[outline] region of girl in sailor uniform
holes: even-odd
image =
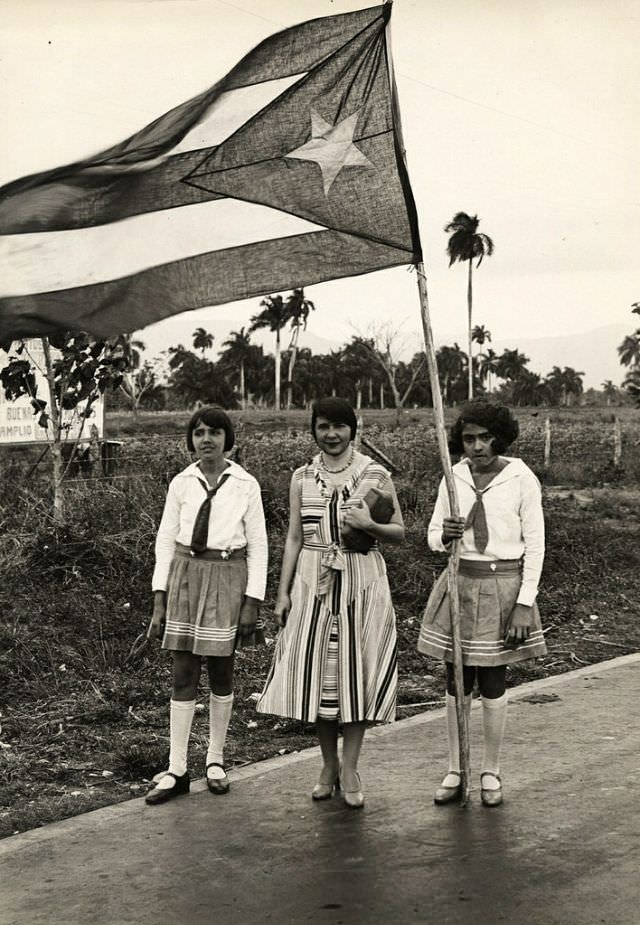
[[[152,582],[154,605],[148,636],[162,639],[162,648],[171,652],[173,664],[173,689],[170,707],[170,748],[168,769],[157,775],[145,801],[150,805],[162,803],[190,789],[187,754],[202,660],[206,659],[210,688],[210,735],[205,772],[210,792],[221,795],[230,789],[224,765],[223,750],[232,710],[234,654],[238,641],[244,642],[261,635],[257,609],[265,594],[268,547],[260,488],[255,478],[225,455],[234,446],[234,431],[229,417],[218,408],[201,408],[192,416],[187,428],[187,446],[197,459],[171,481],[155,545],[156,561]]]
[[[440,484],[435,508],[428,529],[428,544],[433,551],[448,552],[454,539],[460,541],[459,593],[465,700],[466,709],[470,708],[472,690],[476,681],[482,698],[484,741],[484,752],[481,768],[481,799],[485,806],[497,806],[503,801],[499,761],[507,714],[506,666],[547,653],[536,600],[544,553],[544,523],[539,480],[521,459],[503,455],[519,434],[518,424],[507,407],[477,401],[465,407],[451,430],[450,451],[463,458],[453,467],[461,517],[451,518],[444,478]],[[425,609],[418,642],[420,653],[445,660],[447,672],[446,709],[450,768],[433,798],[438,805],[457,800],[462,792],[452,659],[449,600],[446,569],[436,581]]]

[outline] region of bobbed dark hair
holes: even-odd
[[[480,400],[466,404],[462,408],[458,418],[451,428],[450,432],[449,447],[451,453],[455,455],[464,455],[464,448],[462,438],[462,432],[465,425],[472,424],[484,427],[493,436],[492,447],[496,454],[504,453],[509,446],[515,441],[519,434],[519,425],[508,407]]]
[[[186,441],[189,452],[193,453],[195,450],[193,442],[193,433],[196,427],[199,423],[203,423],[212,428],[222,428],[225,432],[225,436],[224,451],[227,452],[233,448],[235,441],[235,436],[233,426],[231,421],[227,414],[221,409],[213,406],[205,406],[197,410],[190,419],[187,426],[186,437]]]
[[[355,412],[349,402],[341,398],[333,397],[328,397],[315,401],[312,407],[311,428],[311,432],[315,440],[315,430],[317,419],[322,416],[334,424],[342,424],[350,427],[351,435],[351,441],[355,438],[357,430],[357,420]]]

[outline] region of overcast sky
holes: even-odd
[[[409,170],[419,213],[436,338],[465,340],[466,268],[447,268],[445,224],[460,210],[481,216],[480,228],[495,240],[495,256],[484,261],[475,277],[474,320],[487,326],[497,340],[580,332],[611,323],[635,324],[629,306],[640,298],[638,243],[640,239],[640,6],[633,0],[510,0],[396,0],[392,18],[393,49]],[[368,3],[339,0],[0,0],[0,89],[3,115],[0,142],[0,182],[86,156],[118,141],[216,81],[250,48],[278,29],[309,18],[362,8]],[[311,322],[317,332],[338,342],[391,316],[404,333],[419,330],[418,300],[414,274],[403,268],[310,287],[306,292],[319,309]],[[208,318],[227,319],[237,329],[257,311],[257,300],[190,313],[185,323],[189,332]]]

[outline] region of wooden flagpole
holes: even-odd
[[[459,736],[461,779],[461,803],[464,807],[468,800],[470,785],[470,755],[468,718],[465,708],[460,627],[460,611],[457,584],[459,557],[459,542],[454,540],[448,561],[448,580],[450,607],[453,663],[455,686],[456,710]],[[423,331],[433,404],[434,417],[440,454],[449,501],[451,516],[458,516],[459,512],[457,497],[448,446],[442,399],[438,376],[435,348],[429,310],[427,283],[423,262],[419,261],[416,265]]]
[[[464,807],[468,801],[470,786],[470,755],[468,722],[465,707],[460,629],[460,613],[457,586],[459,555],[459,544],[456,540],[452,545],[448,563],[448,578],[450,605],[453,665],[456,693],[456,710],[459,736],[461,779],[461,803]],[[422,259],[416,264],[422,323],[433,404],[437,437],[450,506],[451,516],[457,516],[459,511],[446,433],[442,400],[438,376],[435,349],[429,311],[426,276]],[[395,84],[389,34],[389,26],[387,22],[386,35],[391,94],[396,138],[396,156],[406,164],[399,109]],[[391,1],[385,0],[385,8]]]

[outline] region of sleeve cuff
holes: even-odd
[[[435,552],[440,552],[449,553],[451,548],[451,543],[445,546],[442,541],[441,534],[441,530],[439,533],[435,533],[429,536],[428,537],[428,544],[431,550]]]
[[[526,605],[524,606],[532,607],[535,602],[538,591],[525,588],[521,588],[521,589],[518,595],[516,603]]]
[[[262,602],[264,601],[265,593],[265,587],[260,587],[252,586],[248,584],[245,590],[245,596],[249,597],[254,598]]]

